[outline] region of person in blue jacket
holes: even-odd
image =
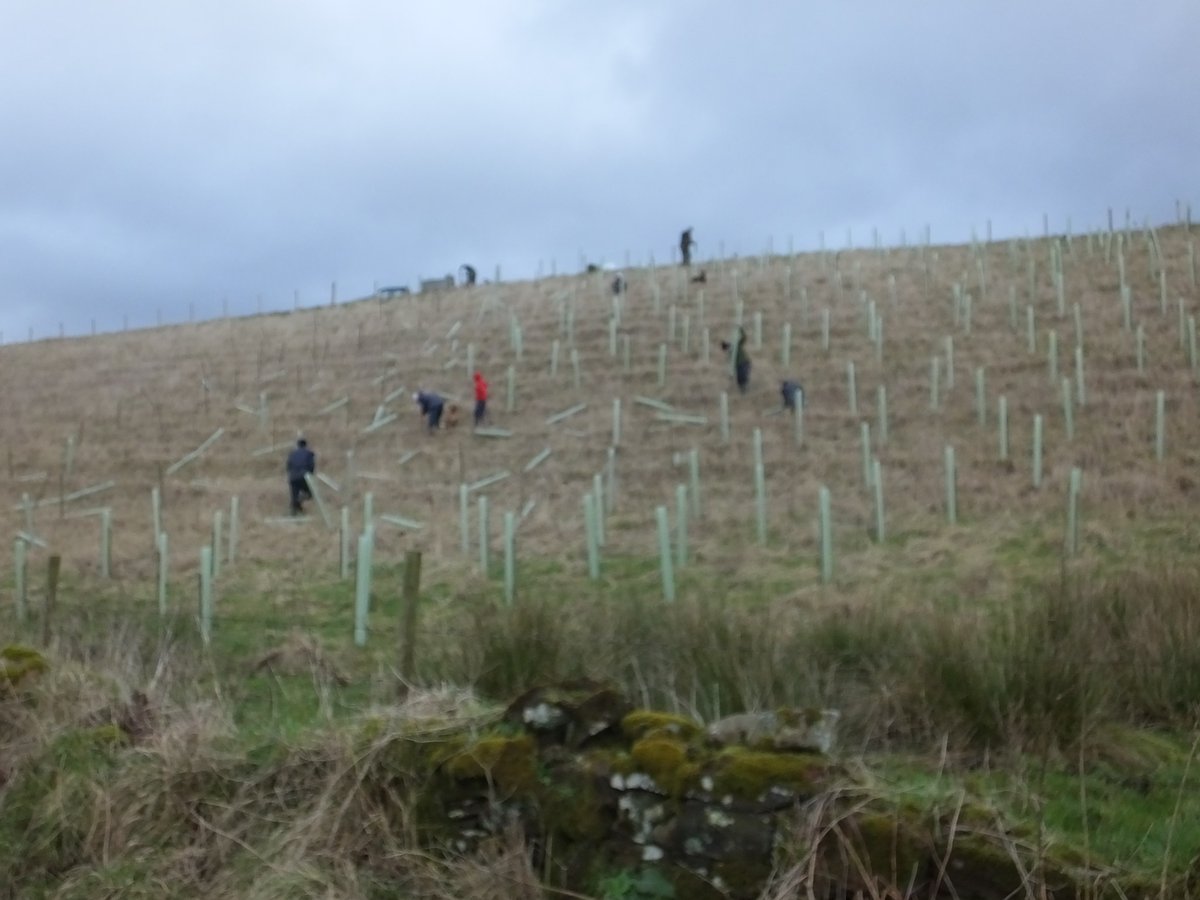
[[[444,401],[442,397],[434,392],[418,391],[412,397],[417,404],[421,413],[427,420],[429,433],[434,433],[439,428],[444,408]]]
[[[301,437],[297,442],[297,446],[289,453],[285,465],[291,496],[291,511],[293,515],[303,514],[303,500],[312,499],[305,476],[315,474],[315,453],[308,448],[307,441]]]

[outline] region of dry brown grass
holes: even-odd
[[[238,495],[242,507],[239,577],[279,587],[291,572],[336,571],[337,541],[314,513],[302,526],[266,523],[287,510],[281,450],[256,458],[251,452],[306,434],[341,491],[323,490],[333,514],[373,491],[376,509],[423,521],[425,530],[410,535],[379,523],[377,560],[397,559],[411,546],[425,550],[427,578],[453,578],[460,565],[457,486],[506,468],[514,476],[488,488],[497,544],[502,512],[537,501],[517,538],[521,557],[561,558],[584,571],[581,496],[604,465],[614,396],[623,398],[624,420],[607,553],[652,554],[654,506],[668,503],[687,468],[672,466],[672,453],[700,449],[705,513],[689,530],[698,559],[723,571],[780,571],[793,579],[798,595],[815,593],[816,567],[797,575],[794,561],[815,556],[816,489],[832,488],[842,588],[875,592],[896,567],[934,570],[951,562],[980,590],[1005,576],[993,553],[1002,540],[1041,528],[1061,530],[1068,470],[1083,466],[1085,551],[1128,552],[1128,533],[1155,522],[1174,527],[1188,518],[1194,501],[1199,427],[1192,398],[1195,382],[1177,333],[1177,297],[1196,310],[1186,259],[1193,237],[1177,227],[1158,231],[1171,306],[1161,317],[1145,236],[1135,231],[1124,248],[1136,319],[1147,329],[1146,374],[1135,371],[1133,335],[1122,330],[1115,261],[1077,236],[1065,256],[1067,316],[1058,319],[1045,242],[985,247],[989,284],[981,297],[971,247],[938,247],[929,252],[929,288],[918,249],[737,260],[710,267],[700,318],[700,292],[672,268],[632,271],[621,329],[632,341],[632,372],[607,353],[611,298],[602,276],[551,279],[254,318],[224,320],[91,338],[4,346],[0,351],[8,460],[0,469],[0,487],[13,529],[23,527],[22,492],[42,501],[113,478],[117,489],[66,505],[66,512],[108,504],[114,509],[114,572],[125,583],[150,585],[153,569],[149,490],[161,482],[175,576],[194,574],[199,547],[209,539],[213,513]],[[470,378],[463,368],[467,341],[492,385],[492,423],[515,431],[509,440],[473,437],[468,426],[427,437],[407,393],[421,384],[470,401]],[[734,321],[734,272],[748,327],[761,311],[765,346],[754,349],[753,389],[747,398],[731,395],[733,441],[724,447],[717,427],[717,395],[732,386],[717,346]],[[875,388],[888,386],[890,441],[876,450],[884,470],[890,545],[870,545],[871,505],[859,472],[859,419],[875,423]],[[1074,443],[1064,437],[1059,388],[1049,383],[1045,355],[1047,327],[1058,331],[1063,375],[1073,373],[1071,304],[1082,307],[1088,405],[1077,411]],[[35,530],[84,578],[97,573],[97,518],[61,518],[56,503],[36,511]],[[751,431],[763,428],[772,545],[754,547]],[[777,405],[779,379],[799,376],[808,394],[805,446],[794,447],[788,418],[762,416]],[[955,339],[956,383],[938,412],[929,409],[929,360],[950,333]],[[690,321],[690,354],[673,345],[666,387],[655,387],[656,355],[672,302]],[[942,446],[958,450],[960,527],[943,525]],[[709,417],[708,427],[663,424],[632,399],[641,393]],[[572,294],[584,385],[575,390],[557,299]],[[515,360],[509,341],[510,311],[525,332],[514,413],[505,412],[505,368]],[[1034,492],[1029,475],[1031,419],[1037,411],[1046,418],[1045,484]],[[1038,354],[1026,353],[1024,323],[1029,256],[1037,261]],[[995,407],[1000,392],[1009,398],[1013,468],[996,462]],[[875,300],[886,324],[883,363],[874,360],[858,288]],[[1169,428],[1166,462],[1153,461],[1154,391],[1168,392]],[[951,284],[975,294],[972,334],[954,328]],[[374,434],[361,434],[384,396],[401,385],[408,389],[388,406],[400,419]],[[226,434],[201,458],[167,478],[160,473],[222,426]],[[986,368],[990,426],[975,425],[973,370]],[[846,364],[857,363],[859,416],[847,411]],[[75,471],[60,484],[65,437],[76,439]],[[778,363],[784,322],[793,326],[792,365]],[[585,400],[586,412],[548,427],[545,417]],[[820,348],[820,310],[832,311],[831,350]],[[260,390],[269,396],[269,422],[236,409],[257,405]],[[1008,286],[1017,287],[1019,328],[1008,328]],[[552,341],[563,338],[557,378],[548,373]],[[547,445],[554,454],[531,474],[523,465]],[[345,395],[350,404],[326,416],[316,411]],[[699,352],[704,327],[711,329],[709,363]],[[794,297],[784,297],[785,268],[790,262]],[[661,287],[661,310],[653,312],[652,282]],[[360,478],[346,479],[348,451]],[[396,462],[410,449],[419,454],[400,469]],[[896,278],[896,301],[889,300],[888,276]]]

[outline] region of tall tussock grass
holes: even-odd
[[[586,676],[615,682],[640,704],[708,719],[741,710],[791,706],[835,706],[842,711],[841,743],[845,752],[952,752],[967,758],[1061,754],[1069,762],[1103,746],[1115,728],[1193,729],[1200,706],[1200,568],[1162,566],[1103,576],[1088,572],[1032,586],[1006,600],[894,596],[803,605],[787,602],[724,604],[715,598],[589,603],[556,596],[525,597],[509,608],[485,596],[463,597],[428,626],[417,680],[460,686],[499,703],[534,684]],[[429,856],[417,847],[408,798],[397,779],[415,720],[430,728],[494,712],[463,689],[415,690],[405,706],[381,708],[292,741],[239,729],[227,686],[235,667],[185,641],[130,627],[99,640],[92,628],[63,629],[49,652],[51,666],[19,697],[0,697],[0,897],[202,896],[360,898],[402,896],[486,900],[544,895],[518,834],[470,857]],[[786,879],[808,877],[798,868],[780,872],[772,897],[796,896]],[[128,718],[144,708],[152,718],[141,735],[131,735]],[[1161,752],[1148,739],[1107,753]]]
[[[413,897],[450,900],[489,900],[542,896],[519,834],[495,840],[474,857],[432,856],[420,848],[412,827],[412,804],[398,776],[413,770],[407,748],[440,726],[446,703],[420,695],[368,729],[362,722],[320,729],[301,741],[251,740],[237,730],[229,706],[216,698],[179,704],[156,696],[154,727],[138,738],[88,713],[94,704],[77,705],[59,684],[75,678],[70,663],[53,667],[9,707],[0,734],[0,896],[4,900],[71,900],[100,897],[238,897],[256,900]],[[19,760],[7,754],[17,746],[9,740],[40,716],[47,718],[35,746],[22,746]]]
[[[481,598],[467,601],[461,614],[444,623],[442,638],[425,659],[426,677],[474,685],[482,692],[500,699],[536,683],[585,675],[617,682],[644,705],[680,709],[706,719],[742,710],[788,705],[840,707],[844,737],[859,749],[926,749],[937,744],[966,752],[1045,751],[1073,749],[1103,723],[1191,728],[1200,712],[1200,567],[1148,567],[1105,576],[1082,573],[1031,586],[1002,601],[972,598],[880,597],[870,601],[802,608],[781,603],[729,606],[711,600],[652,605],[635,601],[585,605],[558,597],[525,598],[514,608],[500,608]]]

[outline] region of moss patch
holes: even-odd
[[[789,754],[754,751],[735,747],[724,750],[715,757],[712,767],[705,772],[713,778],[713,792],[719,795],[728,794],[740,799],[753,800],[761,797],[773,788],[788,790],[802,796],[808,796],[818,791],[828,780],[831,768],[827,759],[816,754]]]
[[[46,660],[37,650],[21,645],[9,645],[0,649],[0,690],[14,687],[30,675],[44,672],[48,667]]]
[[[683,741],[667,737],[651,737],[642,739],[633,745],[630,754],[635,770],[647,774],[668,794],[677,797],[698,778],[701,767],[696,761],[692,760],[688,747]]]

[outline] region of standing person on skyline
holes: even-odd
[[[681,264],[684,266],[690,266],[691,260],[691,248],[697,245],[692,236],[692,227],[689,227],[681,233],[680,240]]]

